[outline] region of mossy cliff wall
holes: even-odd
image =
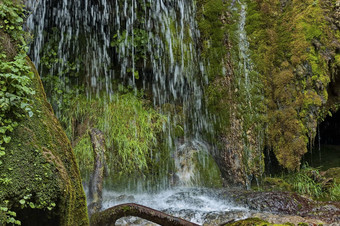
[[[208,104],[210,111],[218,116],[215,126],[216,132],[216,139],[212,141],[217,143],[219,152],[215,153],[215,158],[219,165],[224,178],[228,184],[239,185],[244,185],[248,183],[255,177],[259,177],[264,171],[264,153],[273,152],[282,167],[291,170],[299,170],[302,156],[309,150],[315,136],[317,126],[325,117],[329,111],[337,111],[339,104],[339,22],[338,24],[340,1],[322,1],[306,0],[302,1],[256,0],[233,1],[211,0],[201,0],[197,2],[198,13],[197,17],[201,34],[202,55],[206,65],[210,83],[207,89]],[[245,73],[240,63],[244,58],[239,47],[240,43],[240,13],[242,4],[245,5],[246,17],[245,29],[249,46],[249,65],[248,84],[244,77]]]
[[[239,65],[240,59],[240,54],[238,46],[239,39],[238,34],[240,18],[238,12],[239,8],[239,4],[233,4],[232,1],[212,0],[202,0],[197,2],[197,18],[201,35],[201,46],[202,56],[209,79],[209,84],[206,90],[208,105],[210,112],[216,115],[217,119],[214,126],[216,132],[211,142],[217,145],[217,151],[213,154],[218,164],[225,182],[226,186],[243,186],[250,183],[252,176],[258,177],[263,173],[262,143],[261,128],[262,124],[260,107],[257,108],[251,107],[251,102],[257,98],[261,97],[257,85],[252,85],[249,90],[245,90],[245,81],[243,78],[242,69]],[[249,96],[246,92],[250,92]]]
[[[45,93],[39,76],[33,64],[25,54],[25,43],[24,38],[25,34],[21,29],[23,21],[22,9],[18,1],[2,0],[0,4],[0,105],[0,224],[13,223],[24,225],[89,225],[88,219],[85,195],[82,187],[79,170],[69,141],[53,112],[51,105],[47,102]]]
[[[299,169],[301,158],[308,150],[313,143],[317,126],[324,118],[330,110],[336,111],[339,106],[339,96],[331,90],[339,86],[339,64],[338,60],[340,48],[340,35],[336,17],[340,2],[327,0],[321,1],[310,0],[298,1],[270,1],[262,0],[260,1],[247,1],[248,7],[247,32],[249,36],[252,58],[256,65],[256,69],[262,76],[267,104],[266,141],[267,147],[273,150],[277,159],[281,165],[290,170]]]
[[[10,179],[8,183],[0,183],[0,201],[4,202],[8,200],[7,207],[17,213],[17,218],[24,225],[88,225],[88,221],[85,195],[82,187],[79,170],[69,141],[54,114],[50,105],[47,101],[40,78],[30,60],[27,57],[27,61],[35,75],[31,82],[31,86],[35,91],[32,104],[33,116],[28,116],[20,122],[18,126],[12,133],[12,138],[10,143],[6,147],[6,155],[2,157],[3,164],[0,167],[0,173]]]

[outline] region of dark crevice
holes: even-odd
[[[340,145],[340,111],[335,112],[337,113],[332,114],[332,116],[327,116],[324,121],[320,124],[318,129],[318,133],[315,140],[316,144],[316,146],[318,146],[320,141],[320,145]]]

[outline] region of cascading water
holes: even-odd
[[[178,156],[183,145],[189,146],[192,140],[202,140],[202,132],[211,130],[206,109],[204,109],[204,96],[202,87],[206,79],[203,75],[203,68],[198,57],[196,42],[199,34],[195,20],[195,6],[192,1],[167,1],[133,1],[119,5],[116,1],[116,14],[115,23],[116,31],[114,44],[117,48],[118,61],[120,65],[120,75],[124,80],[128,79],[129,84],[135,87],[137,82],[136,77],[142,81],[144,89],[152,90],[154,106],[160,107],[162,113],[168,115],[168,123],[165,127],[165,131],[168,145],[172,150],[176,150],[174,156]],[[184,135],[183,141],[175,140],[173,125],[177,124],[178,117],[174,116],[170,113],[179,105],[182,109],[185,120],[183,125]],[[192,170],[190,164],[183,167],[177,167],[177,175],[181,183],[188,184],[192,175],[188,175]],[[144,12],[139,9],[143,8]]]
[[[239,63],[239,67],[242,72],[241,74],[245,75],[244,76],[244,82],[246,89],[248,97],[249,95],[250,89],[249,72],[253,70],[252,65],[250,58],[249,47],[249,43],[247,38],[247,34],[245,29],[246,19],[246,4],[242,1],[243,2],[239,2],[241,8],[238,28],[239,40],[239,56],[240,60]]]
[[[49,90],[53,90],[49,96],[54,96],[53,91],[71,90],[75,86],[84,84],[88,98],[105,93],[106,99],[111,99],[112,95],[116,91],[112,81],[117,81],[126,86],[131,86],[134,90],[143,89],[151,93],[154,107],[169,118],[163,127],[164,132],[163,136],[172,155],[175,159],[176,172],[172,173],[176,179],[176,185],[186,185],[199,184],[199,180],[194,175],[196,169],[193,160],[197,154],[209,158],[208,144],[204,140],[204,134],[212,132],[209,115],[204,105],[204,93],[203,86],[207,83],[207,79],[204,75],[204,68],[199,58],[197,43],[199,35],[195,19],[195,5],[193,1],[177,0],[110,1],[103,0],[99,1],[89,0],[72,3],[65,1],[42,1],[38,2],[31,0],[26,5],[33,10],[33,14],[28,18],[27,27],[35,35],[30,50],[30,55],[38,70],[43,80],[49,81],[49,76],[58,75],[63,84],[57,89],[47,82],[44,86],[51,86]],[[61,116],[60,102],[63,97],[54,97],[50,100],[58,116]],[[166,176],[162,183],[164,188],[168,187],[173,179]],[[176,138],[177,130],[182,130],[180,138]]]
[[[264,98],[263,92],[261,88],[260,74],[255,71],[251,57],[251,53],[249,47],[249,43],[247,33],[245,28],[247,17],[247,6],[246,1],[240,0],[234,2],[232,11],[239,12],[237,35],[238,43],[238,60],[237,83],[239,103],[238,108],[242,122],[244,155],[245,158],[248,163],[245,165],[248,176],[247,181],[247,186],[249,189],[252,179],[255,179],[264,172],[258,172],[258,168],[252,166],[261,164],[262,152],[264,145],[264,136],[261,117],[264,111],[258,103],[263,102]],[[254,163],[256,158],[259,162]]]
[[[27,19],[27,27],[34,35],[30,50],[30,56],[36,65],[43,80],[48,81],[51,75],[57,75],[63,83],[59,88],[49,87],[56,92],[72,89],[78,85],[83,85],[88,98],[103,95],[108,102],[116,91],[115,82],[131,87],[136,92],[141,89],[151,94],[153,106],[166,116],[167,120],[163,127],[163,137],[171,154],[175,172],[169,172],[172,176],[165,176],[163,181],[159,181],[158,190],[167,189],[172,185],[183,186],[200,186],[207,180],[211,185],[220,183],[220,177],[219,171],[209,155],[210,146],[205,139],[205,135],[213,132],[208,111],[205,106],[204,87],[207,83],[203,65],[200,60],[197,46],[199,35],[195,18],[195,1],[177,0],[138,0],[125,1],[89,0],[70,2],[66,0],[52,1],[39,1],[32,0],[27,3],[28,8],[33,9],[33,14]],[[191,203],[194,191],[187,187],[186,191],[176,189],[169,192],[169,199],[163,199],[173,210],[167,211],[175,214],[177,208],[181,209],[196,205]],[[250,83],[248,77],[248,47],[241,44],[247,44],[244,31],[245,15],[244,7],[240,27],[240,53],[245,56],[241,61],[246,78],[246,84]],[[212,211],[226,212],[231,208],[236,209],[227,201],[223,203],[212,203],[215,207],[199,212],[192,220],[199,223],[203,221],[202,217]],[[59,106],[60,101],[52,91],[49,97],[59,117],[63,109]],[[182,206],[171,206],[171,200],[179,194],[188,196],[184,201]],[[199,195],[198,202],[203,203],[211,199],[214,192],[208,191]],[[133,201],[139,203],[153,206],[152,202],[144,203],[142,195],[135,195]],[[108,200],[113,194],[108,187],[103,199]],[[120,202],[107,201],[104,205],[113,205]],[[219,182],[215,183],[211,182],[212,177]],[[45,86],[54,86],[45,81]],[[164,209],[165,204],[161,207],[153,207]],[[178,129],[182,135],[178,136]],[[199,179],[205,176],[205,180]],[[159,157],[156,152],[155,158]],[[213,174],[218,175],[217,179]]]
[[[78,78],[67,78],[75,80],[74,83],[86,83],[88,90],[87,94],[90,95],[94,91],[98,93],[104,89],[107,93],[113,92],[110,86],[113,72],[109,67],[111,60],[108,49],[110,45],[110,25],[110,6],[106,0],[102,0],[95,5],[92,0],[79,1],[72,3],[68,1],[38,1],[32,0],[27,3],[28,7],[34,11],[27,21],[27,28],[33,33],[34,38],[30,48],[30,56],[37,67],[42,78],[51,75],[57,75],[64,80],[67,73],[71,70],[77,75],[82,73],[84,81],[78,81]],[[43,65],[48,67],[49,71],[43,71]],[[51,58],[56,59],[51,62]]]

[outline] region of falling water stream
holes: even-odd
[[[189,217],[193,222],[202,223],[211,212],[225,213],[231,210],[246,210],[234,206],[229,201],[216,198],[214,190],[189,188],[202,185],[197,176],[198,172],[192,160],[194,155],[198,153],[203,163],[208,162],[211,146],[205,138],[205,134],[212,133],[211,116],[205,106],[204,86],[208,83],[197,45],[200,36],[195,19],[195,1],[181,0],[116,0],[112,1],[100,0],[69,1],[65,0],[47,0],[43,1],[29,0],[26,6],[34,12],[27,20],[27,28],[34,36],[30,48],[30,57],[37,67],[42,78],[52,75],[58,75],[61,80],[71,80],[73,85],[85,84],[87,98],[105,92],[109,100],[116,91],[112,83],[113,79],[131,87],[136,91],[142,89],[150,91],[154,107],[169,118],[163,127],[164,135],[169,149],[174,157],[176,188],[170,189],[174,177],[161,182],[163,190],[156,193],[118,193],[108,189],[104,195],[104,208],[127,201],[139,203],[174,214]],[[249,86],[248,46],[244,29],[245,19],[245,9],[243,3],[241,7],[240,38],[240,56],[245,78],[245,84]],[[169,105],[172,110],[179,108],[184,120],[182,138],[177,139],[172,128],[177,123],[178,117],[169,111]],[[44,63],[52,57],[56,59],[48,66],[49,70],[43,70]],[[74,74],[81,75],[68,78],[66,75],[71,69]],[[66,84],[64,89],[72,89],[72,85]],[[60,114],[58,107],[54,106],[58,117]]]

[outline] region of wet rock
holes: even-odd
[[[240,205],[246,206],[253,211],[260,212],[268,212],[277,214],[281,214],[297,216],[310,219],[317,219],[329,223],[340,223],[340,202],[318,202],[308,198],[299,195],[295,193],[283,192],[265,192],[243,191],[237,190],[235,191],[229,191],[227,192],[234,201],[236,203]]]
[[[335,181],[340,182],[340,167],[334,167],[336,168],[331,168],[326,171],[321,173],[324,177],[329,178],[333,178]]]

